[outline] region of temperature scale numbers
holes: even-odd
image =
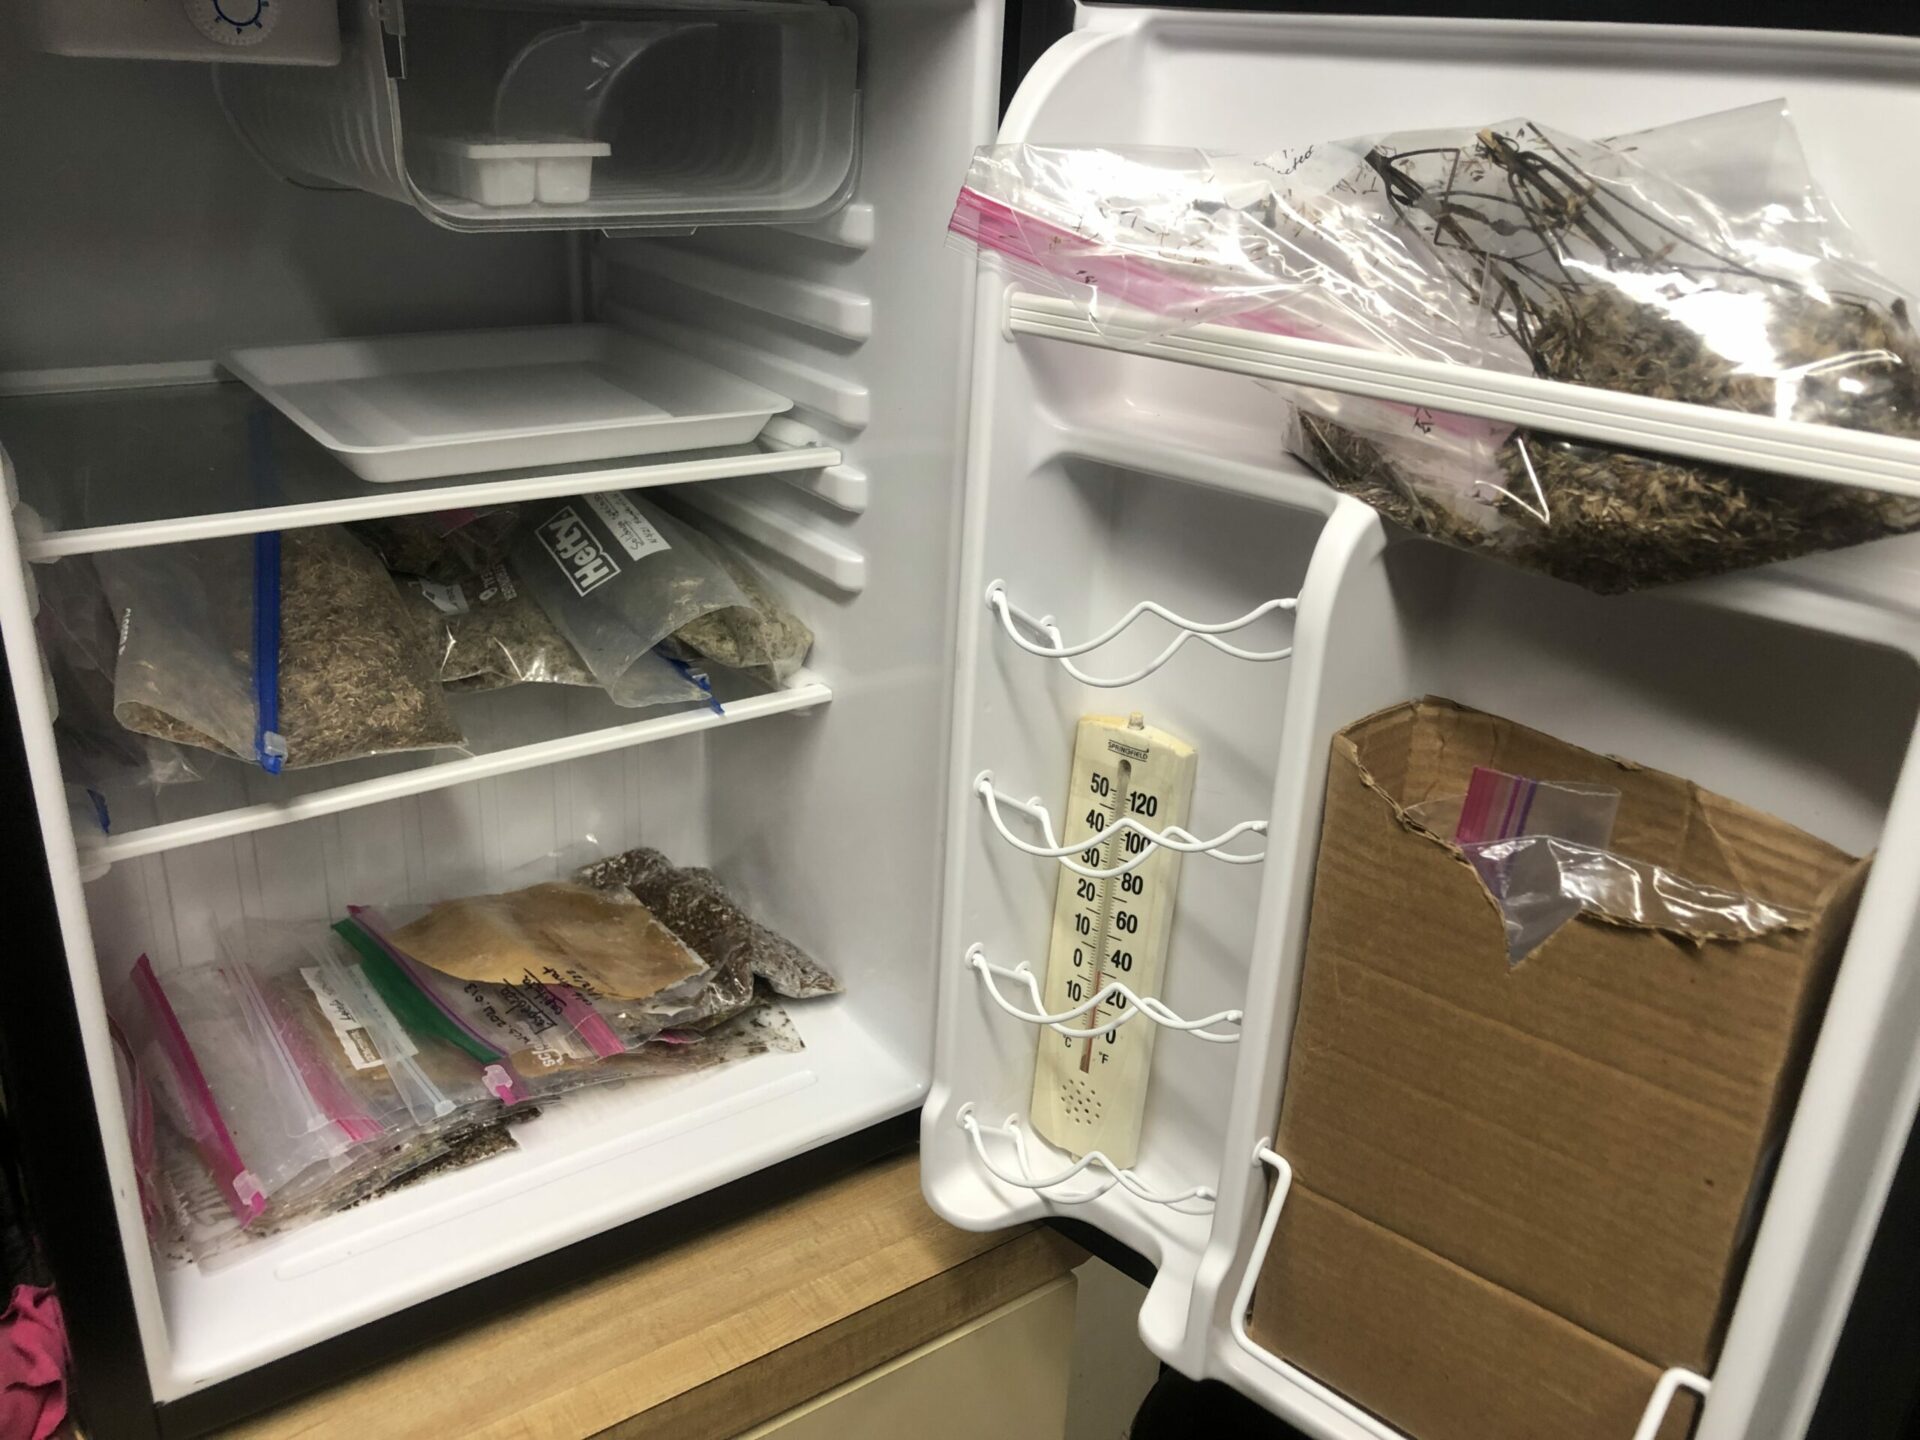
[[[1063,843],[1083,843],[1073,858],[1087,870],[1110,871],[1134,861],[1123,873],[1088,877],[1063,866],[1057,893],[1045,991],[1049,1012],[1077,1009],[1115,981],[1144,996],[1159,992],[1180,864],[1180,853],[1156,846],[1123,819],[1159,830],[1185,823],[1197,759],[1192,746],[1133,717],[1085,717],[1078,728]],[[1130,1165],[1137,1147],[1156,1026],[1124,1022],[1130,1000],[1117,991],[1065,1027],[1096,1034],[1082,1038],[1042,1030],[1031,1113],[1036,1131],[1076,1157],[1096,1148],[1120,1166]]]

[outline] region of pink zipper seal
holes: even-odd
[[[196,1143],[210,1168],[224,1184],[225,1198],[243,1227],[260,1217],[267,1203],[258,1179],[246,1168],[166,994],[153,972],[148,955],[142,953],[134,966],[133,982],[155,1021],[158,1040],[180,1082],[189,1105],[198,1113],[193,1116]]]

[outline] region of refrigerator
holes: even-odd
[[[1331,736],[1381,707],[1434,692],[1691,778],[1876,861],[1773,1176],[1717,1368],[1662,1381],[1704,1394],[1698,1440],[1784,1440],[1807,1433],[1920,1102],[1919,546],[1910,537],[1611,600],[1402,535],[1288,456],[1272,382],[1301,383],[1518,421],[1554,420],[1591,439],[1920,495],[1920,448],[1899,440],[1677,407],[1232,333],[1115,337],[1022,277],[947,243],[946,222],[972,149],[988,143],[1191,145],[1256,156],[1289,142],[1526,116],[1597,136],[1785,96],[1819,177],[1891,281],[1920,292],[1920,202],[1904,141],[1920,122],[1920,42],[1881,34],[1081,5],[998,116],[1005,16],[995,0],[852,0],[857,63],[784,75],[782,96],[820,99],[857,137],[857,162],[798,209],[492,225],[455,205],[432,210],[394,169],[393,109],[351,107],[422,77],[459,89],[461,16],[533,11],[558,28],[618,17],[620,5],[521,0],[515,5],[345,6],[341,51],[279,65],[45,54],[18,26],[0,40],[7,221],[0,234],[0,417],[11,504],[0,534],[0,609],[15,726],[7,793],[15,864],[8,1100],[38,1187],[96,1436],[197,1433],[567,1275],[593,1273],[714,1212],[740,1213],[825,1167],[917,1136],[927,1201],[967,1229],[1067,1220],[1152,1266],[1139,1335],[1172,1368],[1229,1385],[1319,1440],[1395,1440],[1392,1428],[1253,1342],[1243,1320],[1272,1219],[1271,1158],[1303,958]],[[517,1152],[280,1236],[215,1269],[156,1265],[141,1218],[105,1002],[143,952],[161,974],[209,956],[221,925],[468,894],[642,843],[705,866],[843,978],[845,994],[793,1009],[806,1050],[576,1098],[524,1127]],[[36,627],[37,572],[63,559],[490,502],[650,489],[750,547],[817,636],[807,668],[781,688],[710,711],[641,717],[537,685],[475,698],[460,711],[470,753],[208,779],[98,823],[65,787]],[[609,326],[790,401],[754,442],[611,458],[525,457],[513,471],[383,484],[319,464],[264,487],[202,415],[247,395],[220,357],[236,350],[381,335],[563,325]],[[1141,1022],[1157,1025],[1136,1160],[1077,1165],[1026,1123],[1045,1009],[1019,974],[1044,974],[1061,858],[1053,854],[1081,716],[1138,714],[1198,752],[1165,973]]]

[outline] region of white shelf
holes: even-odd
[[[248,422],[263,405],[245,385],[218,381],[210,365],[187,365],[0,377],[0,466],[20,502],[21,551],[29,561],[396,515],[735,477],[820,470],[841,464],[841,452],[829,446],[768,443],[378,485],[363,480],[275,412],[267,412],[272,455],[266,474],[248,456]]]
[[[258,1244],[211,1273],[187,1266],[158,1277],[167,1334],[167,1362],[153,1377],[156,1399],[171,1400],[539,1255],[700,1194],[830,1140],[914,1108],[925,1090],[924,1072],[892,1047],[897,1040],[864,1022],[854,995],[785,1004],[807,1048],[802,1053],[765,1055],[687,1077],[638,1081],[566,1097],[514,1132],[519,1149]]]
[[[528,686],[459,700],[456,713],[467,731],[472,753],[443,752],[391,757],[268,776],[235,763],[222,767],[228,776],[167,789],[159,804],[199,811],[80,843],[81,864],[88,872],[119,862],[525,770],[826,704],[833,696],[828,684],[804,669],[785,688],[723,701],[724,714],[699,704],[633,720],[595,691],[557,686]],[[222,805],[240,776],[252,794],[273,796],[238,805]]]
[[[1015,290],[1007,298],[1008,331],[1123,351],[1259,378],[1535,427],[1551,433],[1623,447],[1814,479],[1920,498],[1920,441],[1754,415],[1404,357],[1221,325],[1201,324],[1167,335],[1112,319],[1097,329],[1075,302]]]

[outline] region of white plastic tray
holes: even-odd
[[[607,326],[574,325],[346,340],[229,352],[222,363],[364,480],[382,483],[534,465],[547,465],[748,443],[791,401],[682,353]]]

